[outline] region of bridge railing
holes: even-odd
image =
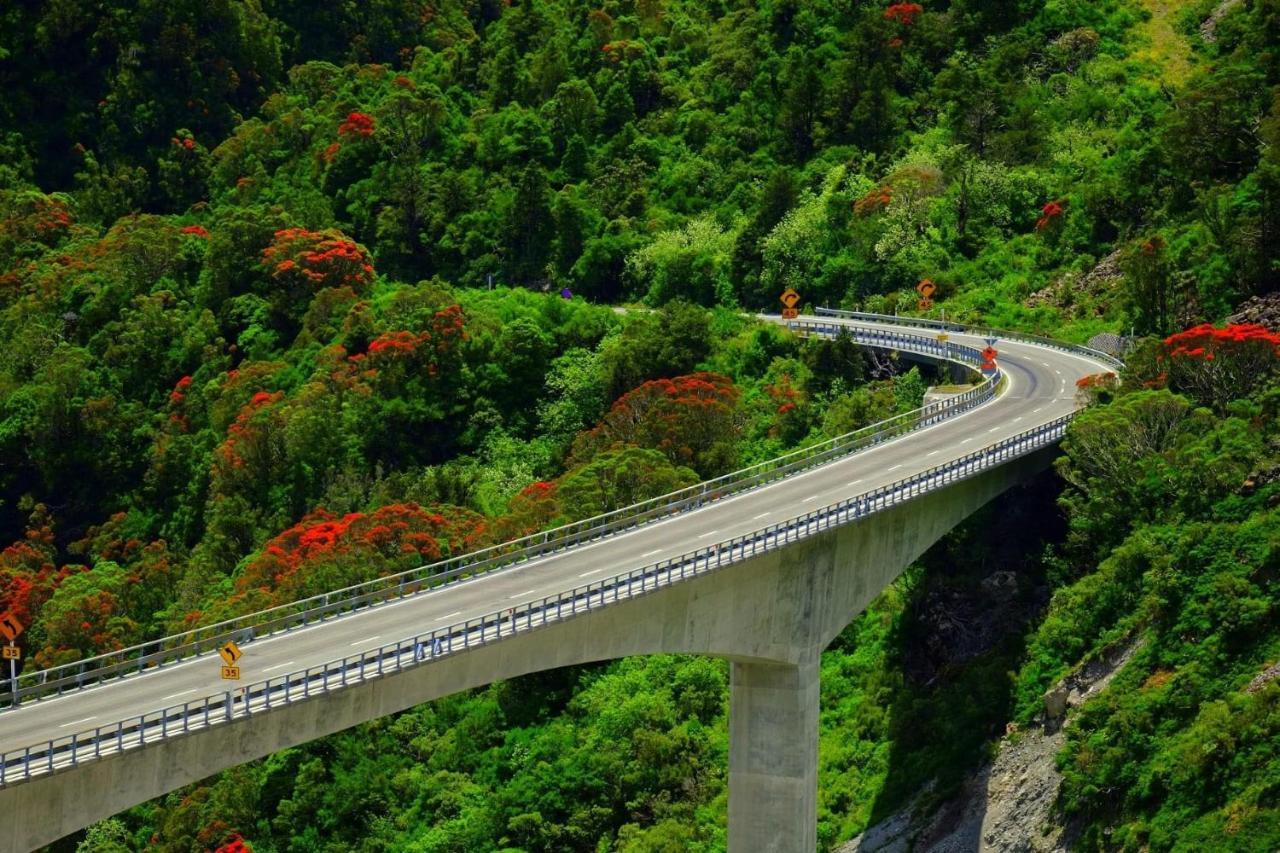
[[[968,334],[993,337],[1033,344],[1066,352],[1070,352],[1102,362],[1117,370],[1125,365],[1121,360],[1107,353],[1082,345],[1071,344],[1048,337],[987,327],[906,316],[869,313],[819,307],[814,310],[816,315],[838,317],[869,322]]]
[[[686,579],[702,575],[863,518],[966,479],[1059,441],[1073,415],[1067,415],[966,455],[876,489],[736,538],[598,581],[318,665],[254,683],[246,686],[0,754],[0,787],[189,732],[206,729],[412,667],[422,665],[628,599],[637,598]]]
[[[9,679],[0,679],[0,701],[8,707],[157,669],[214,652],[230,640],[241,642],[307,626],[324,620],[472,578],[624,531],[766,484],[926,426],[981,405],[996,394],[998,376],[990,376],[970,390],[846,434],[668,494],[542,532],[365,582],[44,670],[22,673],[15,698]],[[922,335],[888,330],[852,328],[810,319],[788,322],[793,329],[822,334],[848,333],[861,345],[896,349],[975,366],[982,360],[978,349]]]

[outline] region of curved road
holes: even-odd
[[[1074,354],[1039,346],[1004,341],[997,344],[1008,386],[997,399],[941,422],[790,477],[648,525],[457,584],[247,644],[240,664],[245,684],[314,666],[529,600],[536,599],[730,539],[874,489],[1060,417],[1075,409],[1075,382],[1079,377],[1111,369],[1108,365]],[[229,684],[219,679],[218,659],[206,656],[0,712],[0,754],[89,730],[158,709],[225,693]],[[901,330],[897,327],[823,317],[822,323]],[[983,347],[981,337],[952,333],[954,342]]]

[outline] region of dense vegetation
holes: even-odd
[[[806,342],[739,317],[795,285],[808,303],[912,311],[919,279],[936,282],[937,313],[1081,340],[1104,330],[1145,336],[1120,384],[1082,388],[1098,403],[1072,430],[1059,471],[959,529],[849,628],[823,659],[822,843],[847,839],[934,779],[944,793],[1006,727],[1033,719],[1043,690],[1082,660],[1135,641],[1140,649],[1112,688],[1079,713],[1063,757],[1063,806],[1091,847],[1273,849],[1279,845],[1276,684],[1240,690],[1280,655],[1274,554],[1275,342],[1266,330],[1193,328],[1280,284],[1280,4],[1277,0],[842,2],[827,0],[438,0],[329,5],[273,0],[118,3],[67,1],[0,8],[0,403],[0,543],[0,605],[24,619],[29,662],[55,664],[618,507],[918,405],[928,379],[841,342]],[[539,675],[442,701],[234,770],[90,829],[83,849],[254,849],[717,849],[723,846],[726,672],[715,661],[655,658]],[[992,566],[1017,575],[991,596]],[[608,306],[630,300],[657,310],[617,314]]]

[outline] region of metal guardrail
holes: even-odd
[[[1124,362],[1109,354],[1086,346],[1067,343],[1050,338],[1026,333],[906,316],[869,313],[819,307],[815,309],[815,314],[918,328],[925,328],[984,336],[990,336],[1027,343],[1081,355],[1100,361],[1118,369],[1124,367]]]
[[[570,618],[619,601],[636,598],[681,581],[706,574],[897,505],[965,479],[1060,440],[1074,413],[1041,425],[967,455],[871,491],[740,537],[612,577],[336,660],[255,683],[244,688],[170,707],[0,754],[0,788],[85,761],[133,749],[173,736],[227,724],[232,721],[436,660]]]
[[[0,701],[9,707],[120,678],[125,678],[214,652],[230,639],[243,643],[405,597],[467,580],[626,530],[760,486],[972,409],[992,398],[996,393],[998,373],[966,392],[846,434],[668,494],[553,529],[405,571],[52,668],[24,673],[19,678],[16,702],[8,679],[0,680]],[[862,345],[895,349],[976,366],[982,360],[976,348],[905,332],[851,328],[807,319],[787,322],[793,328],[827,334],[847,333]]]

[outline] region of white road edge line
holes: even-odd
[[[580,578],[585,577],[596,574],[604,570],[604,567],[582,573],[577,576]]]
[[[93,720],[97,718],[96,716],[91,716],[83,719],[74,721],[59,725],[59,728],[64,728],[70,726],[77,725]]]
[[[444,621],[448,619],[453,618],[461,614],[461,611],[456,611],[441,617],[437,618],[434,622],[439,622]]]
[[[356,646],[360,645],[379,639],[382,635],[375,635],[370,637],[350,643],[349,646]]]
[[[196,692],[196,688],[193,688],[185,690],[163,697],[162,697],[160,701],[165,701],[187,694]]]
[[[288,666],[293,665],[296,661],[291,660],[286,662],[268,667],[262,669],[261,672],[267,672],[282,668]]]

